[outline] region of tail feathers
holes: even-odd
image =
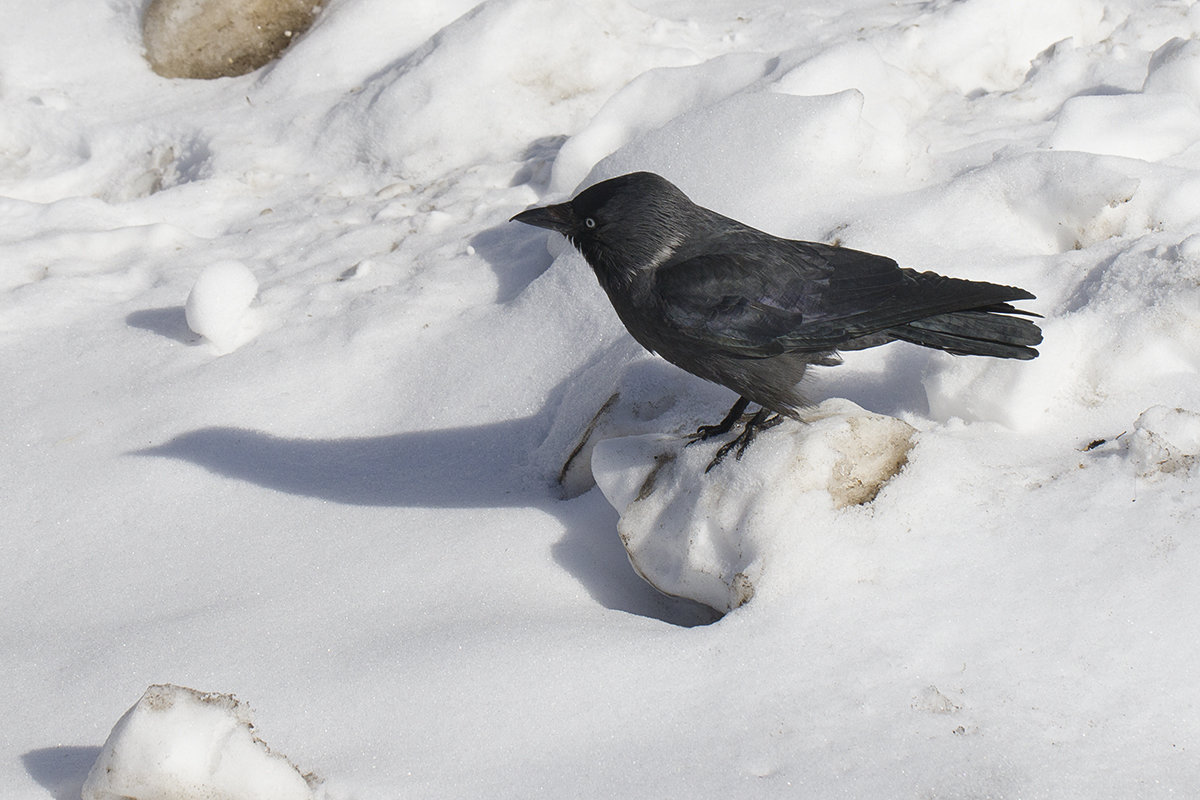
[[[1039,353],[1033,346],[1042,342],[1042,332],[1035,323],[1018,315],[1037,316],[1028,312],[1019,311],[1006,303],[1001,303],[976,310],[960,311],[936,315],[888,329],[887,333],[898,339],[959,355],[978,355],[1025,360],[1036,358]]]

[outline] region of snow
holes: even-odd
[[[332,0],[277,61],[244,76],[202,81],[156,76],[142,53],[143,0],[0,4],[0,350],[8,424],[0,432],[0,630],[7,684],[0,797],[77,798],[112,729],[147,687],[171,684],[244,699],[276,751],[323,778],[327,797],[1011,797],[1104,798],[1190,796],[1199,783],[1195,630],[1200,419],[1200,6],[1148,0],[780,3],[667,0],[424,2]],[[621,327],[581,258],[559,239],[506,221],[516,212],[632,169],[658,170],[700,203],[772,232],[883,252],[908,266],[1028,287],[1047,340],[1029,363],[957,358],[901,344],[847,355],[845,365],[815,371],[807,390],[833,417],[772,428],[738,460],[703,474],[716,442],[679,450],[682,435],[721,418],[735,398],[640,351]],[[876,467],[874,499],[841,503],[829,489],[838,427],[864,414],[906,434],[902,468]],[[660,594],[638,574],[693,577],[721,564],[749,576],[754,596],[701,595],[728,614]],[[239,715],[204,718],[186,699],[155,738],[188,742]],[[678,453],[648,496],[632,505],[663,448]],[[844,460],[870,472],[863,445]]]
[[[1133,461],[1139,468],[1139,473],[1144,477],[1154,477],[1158,475],[1190,470],[1195,466],[1200,449],[1200,414],[1176,408],[1170,409],[1163,406],[1154,406],[1142,413],[1135,422],[1131,448]]]
[[[1055,149],[1088,152],[1157,161],[1182,152],[1192,145],[1200,134],[1200,108],[1186,95],[1165,98],[1151,94],[1122,94],[1072,97],[1061,108],[1054,131],[1046,145]]]
[[[184,308],[187,325],[194,332],[209,340],[223,353],[231,351],[253,337],[255,328],[250,306],[258,291],[258,283],[251,270],[239,261],[227,260],[208,265],[201,272],[188,295]]]
[[[848,401],[830,399],[806,414],[804,424],[773,428],[774,434],[764,432],[742,461],[731,452],[723,461],[710,467],[718,446],[712,443],[700,448],[688,438],[649,434],[603,440],[593,448],[592,467],[598,487],[621,516],[616,527],[635,570],[653,586],[668,595],[687,598],[725,612],[749,603],[764,581],[780,579],[770,572],[776,555],[770,552],[781,530],[797,530],[833,510],[869,503],[906,462],[915,429],[897,418],[868,413]]]
[[[82,800],[125,800],[129,798],[228,798],[232,800],[311,800],[316,779],[304,776],[285,758],[272,752],[255,734],[249,708],[232,695],[202,692],[172,685],[151,685],[141,699],[119,719],[82,786]]]

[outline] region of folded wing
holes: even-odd
[[[853,250],[771,237],[775,247],[754,247],[752,242],[729,241],[723,252],[710,252],[658,269],[654,291],[664,319],[680,337],[699,340],[746,358],[766,358],[788,352],[822,353],[900,339],[953,353],[1024,359],[1036,357],[1041,331],[1027,316],[1037,316],[1014,308],[1009,302],[1034,298],[1031,293],[1016,287],[949,278],[933,273],[902,269],[890,258]]]

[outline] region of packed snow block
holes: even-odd
[[[250,307],[258,291],[258,282],[252,272],[241,262],[229,260],[210,264],[202,270],[191,290],[185,304],[185,316],[189,328],[209,341],[222,353],[230,352],[253,337],[257,331],[256,319]]]
[[[232,695],[202,692],[176,685],[154,685],[117,721],[82,787],[83,800],[311,800],[320,781],[311,775],[302,775],[286,757],[272,752],[255,734],[248,707]]]
[[[1130,446],[1130,455],[1142,478],[1152,479],[1171,474],[1188,474],[1200,464],[1200,413],[1185,409],[1156,405],[1143,412],[1136,420]]]
[[[319,6],[311,0],[152,0],[143,17],[143,38],[147,58],[153,70],[163,77],[206,79],[244,75],[276,59],[295,37],[309,28]]]
[[[807,414],[803,423],[788,421],[759,435],[738,461],[731,455],[706,474],[718,442],[687,446],[689,437],[653,434],[600,441],[592,452],[592,471],[606,499],[619,511],[618,532],[635,571],[662,593],[696,600],[718,610],[733,610],[750,600],[770,567],[770,555],[779,539],[787,540],[840,509],[869,502],[904,465],[916,430],[901,420],[868,412],[846,400],[828,400]]]

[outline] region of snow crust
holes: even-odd
[[[457,797],[1180,798],[1200,786],[1195,576],[1200,569],[1197,416],[1200,412],[1200,5],[1146,0],[966,0],[952,3],[473,0],[333,0],[275,61],[247,75],[202,81],[158,76],[144,57],[144,0],[0,3],[0,368],[6,423],[0,433],[0,636],[7,689],[0,798],[77,797],[113,725],[147,685],[191,685],[251,698],[273,745],[323,776],[329,798]],[[658,170],[704,205],[771,232],[883,252],[906,266],[1029,288],[1047,340],[1030,363],[957,358],[902,344],[847,355],[844,366],[815,370],[806,389],[827,419],[772,429],[738,461],[702,474],[715,442],[679,450],[680,437],[719,420],[736,398],[638,350],[581,259],[562,240],[506,220],[530,205],[561,201],[586,183],[633,169]],[[872,500],[843,503],[829,479],[842,459],[882,476],[848,426],[868,413],[910,446]],[[167,738],[219,725],[193,708]],[[751,600],[730,593],[738,572],[750,578]],[[652,492],[635,500],[663,453]]]

